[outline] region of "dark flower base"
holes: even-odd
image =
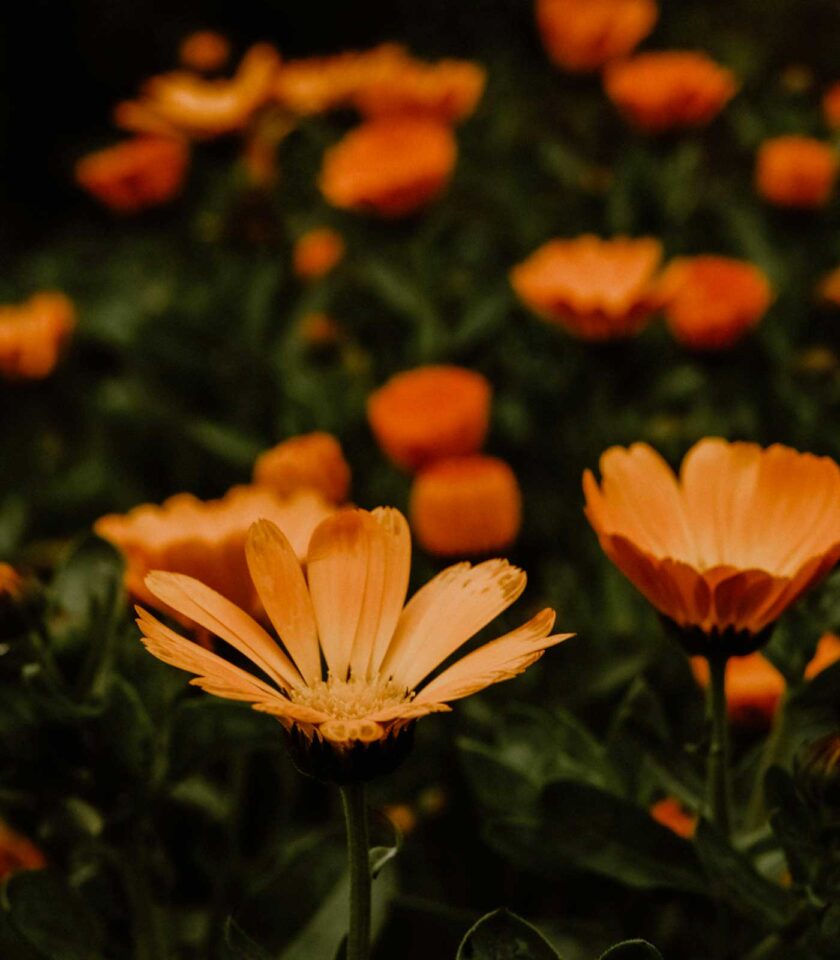
[[[746,631],[739,631],[729,628],[723,631],[715,630],[707,632],[697,627],[683,627],[663,615],[659,616],[666,634],[677,642],[689,656],[703,656],[707,658],[728,658],[734,656],[744,656],[754,652],[766,645],[770,640],[775,624],[770,624],[757,634]]]
[[[368,781],[392,772],[402,763],[412,749],[414,741],[414,723],[409,723],[396,733],[371,743],[356,742],[352,746],[340,747],[316,734],[310,739],[296,727],[286,731],[286,737],[292,759],[297,769],[303,774],[323,782],[341,785]]]

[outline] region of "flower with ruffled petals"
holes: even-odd
[[[542,41],[551,60],[562,69],[575,72],[586,72],[598,70],[610,61],[627,55],[651,32],[658,18],[658,9],[655,0],[536,0],[536,15]]]
[[[418,542],[427,552],[440,556],[470,556],[490,553],[507,548],[517,537],[521,524],[521,492],[515,475],[509,465],[497,458],[478,454],[436,460],[418,474],[413,483],[411,494],[411,525]]]
[[[201,30],[190,34],[183,39],[179,47],[179,59],[182,65],[188,69],[207,73],[219,70],[225,66],[230,56],[230,43],[225,36],[217,32],[209,30]]]
[[[452,174],[457,156],[457,144],[449,125],[425,117],[387,116],[362,123],[325,153],[319,184],[325,199],[335,207],[377,214],[386,217],[400,217],[414,212],[436,199],[444,190]]]
[[[737,92],[738,84],[732,71],[720,65],[703,53],[684,51],[660,51],[640,54],[630,59],[610,65],[604,73],[604,84],[607,95],[627,121],[639,130],[653,134],[675,129],[703,126],[711,122]]]
[[[810,137],[791,135],[777,137],[764,142],[758,151],[755,174],[756,189],[763,198],[775,205],[788,208],[815,209],[826,205],[833,191],[838,173],[838,154],[832,146]]]
[[[255,484],[269,488],[281,496],[287,496],[301,489],[315,489],[329,502],[339,504],[345,502],[348,497],[351,475],[350,468],[345,459],[339,441],[331,434],[324,432],[315,432],[288,439],[261,454],[255,463],[253,480]]]
[[[36,870],[43,869],[46,865],[46,860],[41,850],[28,839],[11,828],[4,821],[0,820],[0,881],[21,870]]]
[[[632,336],[639,333],[662,303],[657,277],[662,257],[661,243],[651,238],[631,239],[624,237],[604,240],[592,235],[584,235],[571,240],[557,239],[548,242],[511,270],[510,281],[520,300],[545,320],[557,324],[576,337],[587,340],[603,340]]]
[[[303,280],[311,280],[320,279],[334,269],[344,256],[345,248],[343,239],[337,231],[327,227],[310,229],[295,241],[293,252],[293,268],[296,276]]]
[[[665,618],[678,626],[683,644],[692,653],[744,654],[758,648],[766,637],[766,630],[804,593],[822,579],[840,558],[840,469],[831,459],[797,452],[780,444],[764,449],[755,444],[707,438],[694,445],[683,460],[678,479],[662,457],[646,444],[610,448],[601,456],[601,486],[589,470],[584,473],[586,513],[606,554]]]
[[[686,809],[680,801],[673,797],[666,797],[654,803],[650,810],[650,816],[660,824],[666,827],[679,836],[687,839],[692,838],[696,830],[698,819],[697,815]]]
[[[50,374],[58,361],[62,349],[75,326],[75,310],[73,304],[64,294],[56,292],[41,292],[21,304],[0,306],[0,373],[11,379],[40,379]]]

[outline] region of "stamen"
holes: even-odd
[[[361,677],[351,677],[346,681],[330,675],[327,680],[321,680],[316,683],[290,691],[289,695],[293,702],[314,708],[338,720],[350,720],[366,718],[388,707],[408,702],[416,695],[390,679],[369,680]]]

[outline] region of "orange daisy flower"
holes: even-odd
[[[650,816],[659,823],[666,827],[679,836],[689,840],[695,833],[698,820],[697,815],[686,809],[680,801],[672,797],[666,797],[655,803],[650,809]]]
[[[319,279],[329,273],[343,258],[345,251],[344,240],[338,232],[328,227],[322,227],[309,230],[296,241],[293,252],[293,268],[296,276],[303,280]]]
[[[335,207],[373,213],[386,217],[397,217],[413,213],[438,197],[444,190],[453,172],[457,155],[457,145],[449,125],[424,117],[387,117],[368,121],[351,131],[339,142],[326,152],[320,177],[320,188],[326,200]]]
[[[75,326],[75,310],[71,301],[63,294],[56,292],[41,292],[21,304],[0,306],[0,373],[11,379],[40,379],[51,373],[57,362],[63,347]]]
[[[0,820],[0,881],[21,870],[37,870],[46,867],[46,860],[42,852],[28,839],[11,828],[4,821]]]
[[[450,710],[448,704],[522,672],[565,635],[550,635],[555,618],[552,609],[543,610],[521,627],[465,656],[427,683],[427,678],[453,653],[517,599],[525,587],[526,574],[502,560],[491,560],[474,567],[464,563],[448,568],[423,587],[404,607],[410,569],[410,536],[405,519],[396,509],[380,508],[372,512],[346,509],[323,521],[313,532],[305,575],[295,551],[277,526],[261,519],[249,531],[246,546],[248,566],[255,588],[279,637],[279,643],[242,610],[201,582],[183,575],[155,571],[146,578],[147,589],[162,603],[216,634],[250,660],[266,679],[261,679],[175,633],[141,608],[139,622],[146,648],[159,659],[196,675],[192,682],[213,694],[250,703],[254,709],[274,715],[290,732],[328,742],[338,753],[389,738],[425,714]]]
[[[190,34],[183,39],[179,48],[179,59],[182,65],[188,69],[207,73],[216,71],[224,67],[228,61],[230,54],[230,44],[227,38],[218,32],[207,30],[202,30]]]
[[[133,213],[149,207],[164,204],[174,198],[181,190],[189,160],[189,150],[182,141],[168,137],[141,136],[87,155],[77,162],[75,169],[76,180],[86,191],[113,210],[122,213]]]
[[[678,341],[692,350],[717,350],[730,348],[759,323],[772,302],[772,292],[768,279],[758,267],[740,260],[719,256],[709,255],[673,260],[663,276],[661,288],[665,305],[665,316],[670,330]]]
[[[427,552],[440,556],[468,556],[489,553],[507,548],[517,537],[521,524],[521,492],[515,475],[508,465],[495,457],[471,455],[437,460],[420,472],[414,480],[411,493],[411,525],[419,543]]]
[[[840,81],[830,86],[823,96],[822,104],[824,117],[827,125],[833,130],[840,128]]]
[[[606,554],[657,609],[680,628],[689,652],[707,654],[711,649],[736,655],[753,651],[763,642],[765,630],[793,603],[827,574],[840,557],[840,469],[831,459],[800,453],[778,444],[764,450],[755,444],[708,438],[697,443],[684,458],[678,479],[660,455],[646,444],[610,448],[601,456],[601,487],[589,470],[584,473],[585,511]]]
[[[331,434],[324,432],[315,432],[288,439],[261,454],[255,463],[253,476],[254,484],[269,488],[281,496],[286,496],[306,488],[317,490],[327,501],[336,504],[344,503],[348,498],[351,475],[350,468],[345,459],[339,441]]]
[[[774,205],[791,208],[815,209],[824,206],[828,201],[833,191],[838,171],[838,154],[831,145],[809,137],[792,135],[778,137],[765,141],[758,150],[755,177],[756,188],[761,196]]]
[[[572,240],[555,239],[545,244],[512,270],[510,276],[511,285],[522,302],[544,319],[560,326],[573,335],[586,340],[604,340],[635,335],[646,325],[651,315],[662,305],[657,276],[662,257],[661,243],[651,238],[633,239],[622,237],[604,240],[592,235],[584,235]]]
[[[430,365],[399,373],[369,396],[367,406],[368,421],[381,449],[399,467],[411,471],[439,458],[472,454],[479,450],[487,433],[492,392],[489,382],[479,373],[458,366]]]
[[[738,84],[732,71],[720,65],[703,53],[684,51],[660,51],[640,54],[630,59],[608,66],[603,77],[606,94],[630,124],[642,131],[653,134],[681,128],[704,126],[716,117],[738,90]]]
[[[537,0],[535,13],[543,44],[551,60],[562,69],[575,72],[596,71],[612,60],[628,55],[651,32],[658,18],[658,9],[655,0]]]

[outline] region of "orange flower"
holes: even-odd
[[[156,597],[145,588],[144,580],[150,569],[166,570],[198,577],[253,614],[260,615],[261,609],[245,563],[244,544],[248,528],[258,518],[267,517],[284,529],[298,556],[305,557],[312,530],[334,510],[315,490],[302,490],[285,500],[265,488],[241,486],[232,489],[220,500],[202,501],[189,494],[179,494],[168,499],[160,506],[149,504],[138,506],[125,515],[108,515],[97,521],[93,528],[98,535],[111,542],[124,554],[127,566],[126,587],[132,595],[154,606]]]
[[[764,273],[752,264],[727,257],[707,255],[690,258],[681,258],[671,262],[662,279],[662,290],[669,329],[678,341],[689,348],[701,350],[728,349],[759,323],[772,301],[771,287]]]
[[[192,682],[217,695],[247,702],[308,738],[329,741],[338,751],[386,739],[425,714],[450,710],[448,703],[520,674],[564,635],[550,635],[555,613],[547,608],[516,630],[462,658],[424,685],[428,676],[468,640],[514,602],[524,590],[526,574],[502,560],[491,560],[474,567],[464,563],[448,568],[427,584],[404,606],[410,570],[410,536],[405,518],[395,509],[380,508],[371,512],[346,509],[323,521],[312,535],[305,574],[288,540],[274,524],[263,519],[251,526],[246,545],[248,568],[263,605],[282,642],[275,641],[249,615],[204,584],[181,574],[154,572],[146,578],[147,589],[160,602],[218,635],[258,668],[264,680],[178,635],[141,609],[139,622],[148,651],[162,660],[196,675]]]
[[[29,840],[9,827],[4,821],[0,820],[0,881],[4,880],[12,874],[21,870],[37,870],[46,867],[46,861],[42,852]]]
[[[832,130],[836,130],[840,128],[840,82],[833,84],[825,93],[822,101],[823,113],[826,123]]]
[[[633,239],[619,237],[605,241],[590,234],[573,239],[549,241],[511,271],[510,278],[514,290],[522,302],[543,318],[562,327],[573,335],[585,340],[604,340],[635,335],[645,326],[651,315],[662,305],[656,277],[662,258],[661,243],[651,238]]]
[[[585,72],[598,70],[610,61],[628,54],[652,31],[658,17],[658,10],[655,0],[537,0],[536,9],[537,21],[544,46],[551,60],[564,70]]]
[[[628,122],[646,133],[660,133],[668,130],[706,125],[716,117],[737,91],[738,85],[733,73],[702,53],[685,51],[664,51],[640,54],[628,60],[610,65],[604,73],[605,92]]]
[[[436,460],[416,476],[411,493],[411,524],[418,541],[426,551],[439,556],[465,556],[489,553],[506,548],[515,540],[521,525],[521,492],[515,475],[509,466],[497,458],[479,455]]]
[[[655,803],[650,809],[650,816],[655,820],[672,831],[679,836],[688,839],[694,836],[698,820],[697,815],[687,810],[680,801],[672,797],[666,797]]]
[[[345,251],[344,241],[338,232],[328,227],[310,229],[296,241],[293,252],[293,266],[295,274],[303,280],[311,280],[321,278],[331,271],[343,258]]]
[[[143,136],[131,139],[87,155],[77,162],[75,172],[76,181],[94,197],[115,211],[123,213],[133,213],[148,207],[164,204],[174,198],[181,189],[189,159],[188,148],[182,141],[168,137]]]
[[[320,188],[326,200],[336,207],[374,213],[386,217],[397,217],[413,213],[439,196],[448,183],[456,162],[457,148],[450,126],[425,117],[388,117],[368,121],[351,131],[339,142],[326,152],[320,177]]]
[[[43,292],[33,296],[22,304],[0,306],[0,373],[9,378],[41,379],[53,371],[62,348],[75,326],[75,312],[72,302],[63,294],[56,292]]]
[[[0,562],[0,599],[7,597],[16,597],[20,592],[22,584],[22,579],[12,566],[7,563]]]
[[[840,306],[840,266],[838,266],[823,278],[818,287],[817,293],[820,299],[829,304]]]
[[[334,319],[327,314],[318,312],[306,314],[301,318],[298,330],[300,338],[308,347],[316,349],[334,346],[342,340],[343,334],[341,327]]]
[[[804,674],[805,680],[811,680],[829,667],[840,661],[840,638],[833,634],[827,633],[820,638],[814,656],[807,666]]]
[[[398,466],[407,470],[414,470],[438,458],[476,453],[483,443],[488,428],[491,393],[490,384],[481,374],[461,367],[431,365],[399,373],[370,395],[367,406],[368,420],[381,449]]]
[[[791,208],[815,209],[825,205],[833,191],[838,170],[838,155],[830,145],[809,137],[792,135],[776,137],[765,141],[758,151],[755,175],[756,188],[765,199],[774,205]]]
[[[329,502],[336,504],[345,502],[348,497],[351,474],[338,440],[328,432],[315,432],[288,439],[260,455],[254,467],[254,484],[269,488],[281,496],[287,496],[301,489],[315,489]]]
[[[777,444],[765,450],[755,444],[708,438],[697,443],[684,458],[678,479],[660,456],[646,444],[610,448],[601,456],[601,487],[589,470],[584,475],[586,514],[609,558],[665,617],[677,624],[691,653],[705,653],[721,644],[723,652],[742,654],[757,648],[764,638],[763,632],[793,603],[827,574],[840,556],[840,469],[831,459],[801,453]]]
[[[184,38],[179,47],[179,60],[184,67],[199,72],[213,72],[225,67],[230,55],[230,44],[226,37],[216,31],[202,30],[190,34]]]
[[[785,680],[781,673],[758,651],[743,657],[735,657],[729,660],[726,667],[725,688],[728,714],[734,724],[744,727],[765,727],[771,724],[785,690]],[[691,657],[691,667],[698,684],[705,689],[709,686],[709,662],[703,657]]]

